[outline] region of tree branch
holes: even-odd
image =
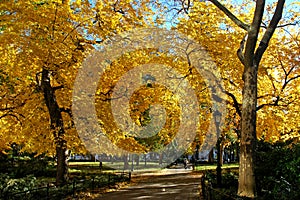
[[[64,86],[62,85],[54,87],[53,88],[54,91],[64,88]]]
[[[25,105],[26,101],[26,99],[24,102],[20,103],[20,104],[15,106],[7,107],[7,104],[5,108],[0,108],[0,111],[11,111],[15,109],[19,108]]]
[[[247,24],[246,24],[239,19],[223,5],[217,0],[208,0],[211,2],[222,11],[223,11],[224,14],[228,17],[239,27],[247,31],[249,30],[250,26]]]
[[[296,26],[296,25],[300,23],[298,22],[294,22],[296,23],[288,23],[280,25],[277,25],[276,28],[283,28],[287,26]],[[263,28],[267,29],[268,28],[267,25],[264,24],[260,27]]]
[[[22,123],[18,116],[12,113],[8,113],[10,112],[6,113],[0,116],[0,120],[1,119],[5,117],[9,117],[8,116],[15,118],[20,124],[21,126],[22,124]],[[20,115],[20,116],[26,118],[22,115]]]
[[[237,51],[237,55],[241,63],[244,65],[244,57],[243,53],[245,45],[245,44],[247,37],[248,34],[247,34],[242,38],[244,39],[240,42],[240,46],[238,50]]]
[[[63,107],[58,109],[60,109],[60,113],[61,112],[67,113],[70,117],[72,120],[73,118],[72,110],[69,108],[68,108]],[[72,123],[73,125],[73,122]]]
[[[244,56],[245,58],[245,68],[251,66],[253,66],[253,61],[255,49],[258,37],[260,26],[262,22],[262,20],[265,4],[265,0],[257,0],[256,2],[256,6],[252,23],[250,27],[248,32],[248,36],[246,44]]]
[[[275,102],[273,103],[268,103],[259,105],[256,109],[257,112],[259,110],[266,106],[278,106],[278,101],[277,103]]]
[[[261,41],[255,53],[255,62],[258,64],[260,61],[264,52],[265,52],[268,46],[268,44],[279,22],[282,17],[282,14],[284,6],[285,0],[278,0],[277,6],[276,7],[275,12],[266,31],[265,32]]]
[[[274,102],[262,104],[257,107],[256,110],[257,111],[261,109],[266,106],[275,106],[284,107],[282,108],[286,109],[286,107],[295,102],[295,99],[291,101],[284,101],[284,99],[279,96],[278,96],[272,101]],[[282,102],[282,104],[279,104],[279,102]]]
[[[225,91],[225,95],[226,94],[230,97],[232,98],[234,105],[233,105],[236,110],[236,111],[241,118],[242,113],[241,112],[240,106],[241,108],[241,104],[239,103],[238,102],[234,95],[231,93],[227,91]]]

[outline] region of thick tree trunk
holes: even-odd
[[[55,138],[56,148],[57,166],[56,185],[62,185],[66,182],[67,178],[67,173],[68,169],[67,167],[66,142],[63,137],[65,132],[64,133],[64,128],[63,121],[60,109],[56,100],[55,92],[56,88],[52,87],[50,81],[50,74],[49,70],[43,69],[42,73],[41,86],[43,92],[46,105],[47,106],[50,117],[50,126],[51,130],[53,133]]]
[[[237,52],[238,57],[244,66],[243,81],[244,79],[242,110],[242,124],[241,122],[242,129],[241,134],[240,153],[239,182],[238,195],[253,198],[256,196],[256,188],[254,171],[255,163],[255,151],[254,153],[256,142],[256,122],[257,100],[257,77],[258,67],[263,55],[267,48],[270,40],[279,22],[282,17],[282,13],[284,8],[285,0],[278,0],[274,14],[261,39],[258,46],[257,45],[259,32],[261,27],[266,0],[255,0],[256,4],[252,22],[250,26],[240,20],[217,0],[209,0],[215,5],[237,25],[241,28],[247,31],[247,36],[242,41],[240,47]]]
[[[242,110],[242,130],[240,146],[239,176],[239,180],[238,195],[253,198],[256,196],[256,189],[254,169],[255,165],[255,156],[256,132],[256,116],[257,94],[257,71],[258,67],[253,64],[253,65],[249,67],[245,67],[245,70],[243,78],[244,80],[243,97]]]

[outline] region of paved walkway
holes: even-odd
[[[125,188],[120,189],[120,190],[103,194],[101,197],[97,198],[99,200],[137,200],[141,199],[143,200],[147,199],[160,200],[195,200],[199,199],[199,187],[201,175],[192,172],[192,170],[178,169],[166,169],[156,172],[146,172],[138,171],[133,173],[133,184],[132,184]]]

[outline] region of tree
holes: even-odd
[[[157,48],[158,49],[146,49],[134,51],[123,55],[111,63],[102,76],[96,92],[96,100],[97,116],[106,135],[117,146],[128,151],[143,154],[152,151],[158,152],[167,145],[172,143],[182,122],[181,115],[186,111],[185,104],[192,105],[181,99],[181,107],[178,100],[185,94],[183,80],[186,78],[195,90],[197,96],[203,105],[198,108],[201,116],[197,116],[201,122],[197,128],[197,138],[201,141],[208,130],[209,126],[209,120],[211,113],[208,113],[209,96],[207,92],[207,88],[196,70],[189,66],[185,58],[179,57],[175,57]],[[138,75],[131,71],[136,67],[146,65],[150,65],[153,63],[160,64],[164,64],[180,73],[181,77],[169,69],[158,71],[154,77],[139,71]],[[159,104],[164,108],[165,113],[151,113],[152,106]],[[184,132],[193,132],[194,126],[190,126],[189,121],[182,126],[186,127]],[[130,78],[127,82],[119,81],[125,73],[131,73]],[[131,94],[130,92],[132,81],[134,81],[135,86],[141,84],[141,86]],[[112,110],[117,108],[112,108],[111,104],[117,105],[118,113],[117,117],[113,115]],[[175,141],[186,140],[188,136],[179,138]],[[115,86],[121,82],[122,85],[117,86],[123,90],[117,90]],[[138,128],[131,126],[131,120],[136,124]],[[177,144],[173,143],[177,148],[181,148]],[[166,86],[161,82],[167,82]],[[174,152],[180,150],[175,148]],[[148,129],[139,129],[144,127]],[[169,76],[168,80],[164,79]],[[129,108],[126,107],[128,102]]]
[[[246,16],[243,9],[237,17],[223,5],[220,2],[212,0],[211,2],[225,14],[222,15],[208,3],[195,1],[190,4],[183,3],[183,10],[187,12],[189,16],[188,20],[182,20],[178,25],[179,30],[200,39],[197,40],[214,56],[216,62],[223,72],[222,74],[225,86],[225,93],[229,96],[229,101],[234,108],[237,115],[232,115],[229,124],[236,125],[235,121],[241,119],[241,132],[236,132],[241,138],[241,157],[240,162],[239,195],[253,198],[255,195],[254,156],[256,137],[256,112],[262,108],[267,109],[274,106],[284,112],[283,105],[288,106],[292,101],[285,100],[280,97],[273,96],[276,92],[268,93],[265,89],[266,84],[274,88],[274,84],[262,78],[267,70],[270,77],[274,77],[273,72],[279,70],[275,66],[281,62],[271,63],[267,56],[264,62],[261,60],[268,46],[276,28],[291,25],[297,25],[293,20],[295,15],[286,19],[282,24],[278,25],[280,19],[283,11],[284,1],[278,1],[274,8],[272,5],[265,5],[265,1],[256,1],[252,19]],[[288,96],[294,100],[293,96],[297,93],[295,85],[292,90],[285,90],[285,86],[280,86],[282,82],[287,83],[291,86],[296,83],[298,69],[289,58],[286,59],[290,61],[283,71],[287,80],[281,79],[277,76],[276,80],[280,83],[278,87],[286,91],[279,96]],[[236,46],[238,50],[238,57],[244,67],[242,69],[237,62],[237,56],[233,57],[232,50],[232,46]],[[263,18],[264,8],[267,7],[268,12],[275,10],[273,15],[269,14]],[[290,43],[293,46],[297,46],[296,37],[289,38],[294,41]],[[257,97],[257,86],[261,87],[260,91],[261,96]],[[295,51],[291,54],[287,52],[282,55],[292,55],[294,60]],[[230,9],[234,11],[234,5],[229,5]],[[268,57],[274,57],[275,54],[269,53]],[[258,71],[263,75],[257,78]],[[237,30],[237,26],[246,32]],[[242,87],[242,99],[239,94]],[[283,35],[275,35],[277,39]],[[244,72],[241,75],[238,69]],[[241,44],[236,44],[239,39]],[[273,134],[270,130],[268,134],[272,135]],[[282,46],[277,48],[285,49]],[[257,107],[257,100],[260,104]],[[228,18],[223,18],[226,14]],[[262,66],[258,67],[262,62]]]
[[[238,56],[241,62],[244,66],[243,78],[244,84],[243,91],[241,131],[240,156],[239,186],[238,193],[240,196],[244,196],[252,198],[256,196],[256,188],[254,171],[256,134],[256,121],[257,99],[257,80],[258,68],[263,55],[266,50],[276,28],[282,16],[285,0],[278,0],[275,12],[260,41],[258,47],[257,46],[259,32],[261,28],[264,10],[265,8],[265,0],[260,0],[256,1],[256,5],[252,22],[250,26],[244,23],[238,19],[217,1],[213,0],[211,2],[221,10],[240,27],[246,31],[247,31],[247,37],[242,41],[240,49],[238,51]]]
[[[7,148],[12,141],[25,144],[23,149],[58,156],[57,185],[65,182],[66,176],[65,149],[85,151],[73,124],[71,106],[72,89],[75,77],[82,61],[88,53],[107,38],[123,31],[154,23],[151,15],[155,6],[148,1],[112,1],[108,0],[92,2],[88,0],[76,1],[8,1],[0,3],[0,25],[1,53],[0,64],[4,66],[0,71],[1,103],[0,109],[1,141],[0,147]],[[227,130],[236,130],[237,137],[241,137],[241,148],[242,152],[239,193],[242,196],[255,197],[254,152],[256,138],[256,127],[260,136],[270,139],[280,138],[282,132],[286,138],[299,137],[299,126],[294,111],[299,109],[299,66],[299,38],[295,32],[274,34],[282,14],[284,0],[279,0],[274,6],[266,5],[264,0],[256,0],[254,9],[244,6],[252,13],[247,16],[244,10],[239,11],[235,6],[229,4],[230,11],[216,0],[210,0],[215,6],[203,1],[180,1],[181,9],[175,10],[187,12],[189,18],[181,21],[175,29],[192,36],[208,51],[222,71],[222,75],[225,85],[225,92],[228,96],[228,103]],[[197,96],[201,101],[200,109],[202,122],[198,131],[197,139],[201,144],[204,140],[203,132],[206,132],[209,126],[211,102],[207,102],[210,97],[202,79],[188,62],[162,53],[156,49],[148,49],[148,52],[138,51],[126,54],[111,64],[110,68],[115,70],[105,72],[98,89],[96,106],[100,123],[106,130],[108,137],[117,144],[138,153],[159,148],[159,144],[165,145],[171,141],[176,132],[179,111],[176,97],[164,87],[154,84],[135,92],[130,101],[130,116],[140,126],[151,124],[149,109],[152,104],[163,102],[170,120],[159,134],[147,140],[134,138],[133,134],[120,131],[114,122],[109,103],[112,89],[123,73],[135,66],[150,62],[167,63],[184,76],[175,79],[186,79],[191,82]],[[294,13],[280,27],[295,24],[289,22],[298,16]],[[283,46],[269,40],[274,36],[286,42]],[[278,124],[283,120],[287,123],[278,129],[270,127]],[[263,16],[265,6],[268,12],[275,10],[274,15]],[[273,50],[266,56],[265,51],[270,44]],[[238,57],[232,53],[232,47],[238,48]],[[263,122],[257,125],[255,113],[259,110],[258,119]],[[145,102],[141,97],[152,96]],[[268,130],[262,124],[268,124]],[[258,72],[264,76],[257,77]],[[257,87],[262,88],[257,93]],[[239,121],[242,127],[239,131]],[[232,12],[239,12],[236,16]],[[7,134],[11,132],[20,134]],[[276,134],[270,132],[276,130]]]
[[[4,75],[10,80],[18,79],[22,81],[7,82],[7,84],[16,84],[12,86],[19,89],[10,92],[14,102],[23,105],[19,110],[23,119],[19,119],[15,113],[3,114],[1,122],[8,127],[14,127],[14,132],[21,131],[20,138],[11,137],[9,142],[14,141],[25,144],[24,150],[42,153],[55,154],[57,158],[57,175],[56,179],[57,185],[65,183],[67,170],[66,155],[66,149],[72,149],[83,150],[83,146],[73,125],[71,109],[72,86],[78,69],[86,53],[110,35],[117,34],[121,31],[144,25],[146,20],[141,16],[150,10],[145,7],[147,1],[139,3],[135,1],[118,2],[112,1],[98,1],[94,3],[87,0],[77,1],[9,1],[1,2],[0,7],[1,20],[0,24],[1,50],[5,57],[0,58],[5,68]],[[12,104],[4,102],[3,107],[12,108]],[[22,121],[16,126],[12,125],[17,121]],[[26,96],[22,95],[25,90]]]

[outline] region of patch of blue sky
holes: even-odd
[[[170,8],[165,12],[165,22],[161,27],[169,29],[173,27],[178,23],[180,18],[186,17],[188,16],[183,13],[184,12],[178,13],[178,9],[179,11],[181,5],[180,4],[168,3],[171,2],[175,2],[173,1],[167,1],[161,0],[162,4],[167,5],[165,6]],[[286,0],[285,3],[285,8],[283,12],[283,16],[286,20],[287,19],[291,18],[291,14],[290,12],[292,9],[295,13],[296,12],[300,13],[300,5],[295,3],[297,2],[293,0]],[[241,0],[233,0],[229,1],[226,1],[226,3],[231,3],[232,5],[239,6],[244,6],[242,7],[241,8],[241,12],[247,12],[250,8],[255,6],[255,1],[253,0],[247,0],[249,1]],[[279,0],[266,0],[266,6],[269,5],[276,3]],[[300,19],[294,19],[298,21],[298,25],[300,21]],[[220,28],[226,28],[226,25],[225,25]],[[267,11],[266,10],[265,15],[266,16],[267,15]],[[246,7],[245,2],[248,2]],[[206,0],[201,0],[204,1]],[[238,13],[233,13],[236,14]]]

